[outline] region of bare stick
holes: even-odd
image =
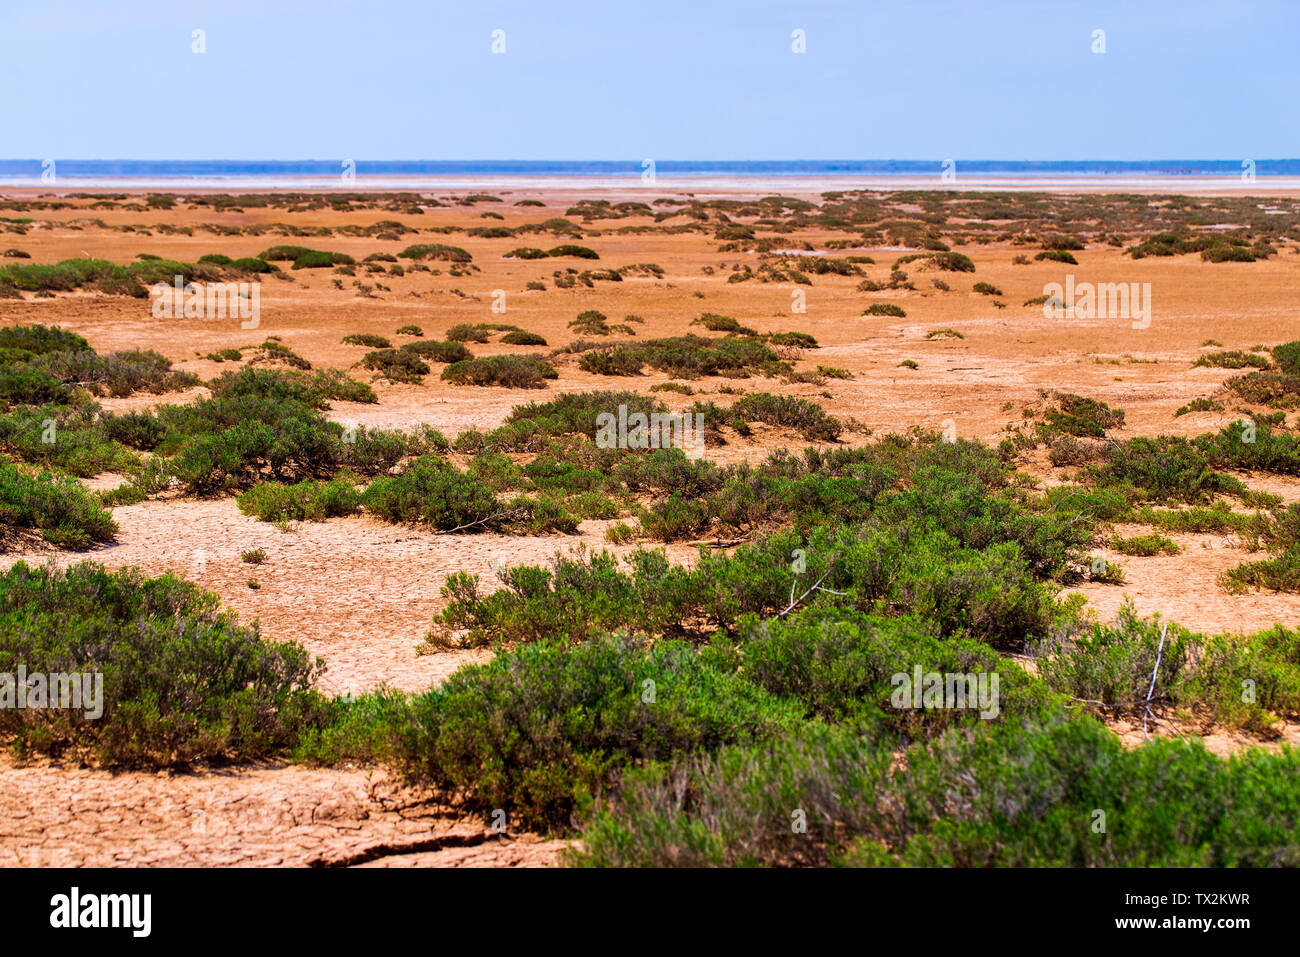
[[[1168,626],[1166,622],[1162,627],[1161,639],[1159,644],[1157,658],[1153,672],[1145,704],[1143,724],[1144,737],[1149,739],[1149,735],[1147,731],[1147,720],[1150,715],[1150,703],[1160,664]]]

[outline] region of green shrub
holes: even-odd
[[[599,255],[593,250],[587,247],[571,244],[563,244],[547,250],[547,257],[572,257],[593,260],[600,259]]]
[[[937,527],[937,516],[918,514],[918,503],[940,493],[936,490],[897,497],[869,528],[815,528],[807,539],[794,532],[779,532],[739,547],[733,555],[703,554],[692,570],[669,565],[662,553],[640,550],[627,557],[632,573],[620,572],[612,555],[557,559],[553,570],[525,566],[508,570],[505,588],[481,597],[474,576],[449,578],[443,592],[450,602],[436,620],[432,640],[476,645],[489,640],[530,641],[561,636],[577,642],[602,631],[625,629],[647,635],[732,627],[744,613],[773,615],[786,607],[795,580],[787,565],[791,551],[802,548],[809,557],[808,580],[840,594],[831,604],[903,614],[910,611],[930,617],[943,635],[964,631],[969,637],[995,644],[1013,644],[1050,628],[1054,612],[1049,589],[1033,580],[1031,570],[1053,571],[1065,564],[1079,547],[1062,541],[1071,531],[1062,516],[1052,519],[1058,542],[1038,542],[1025,517],[1006,512],[997,542],[989,540],[991,515],[971,525],[980,529],[978,551]],[[668,497],[695,516],[710,506],[676,493]],[[946,518],[961,531],[958,512],[949,504]],[[642,518],[648,535],[660,534],[654,521]],[[820,593],[808,595],[809,603],[822,604],[830,600]]]
[[[598,430],[598,418],[603,413],[615,413],[620,405],[625,405],[630,413],[650,413],[664,410],[664,405],[637,393],[628,391],[593,391],[577,393],[565,392],[544,403],[532,402],[514,407],[506,420],[507,424],[543,424],[556,434],[566,433],[583,435],[594,439]]]
[[[157,394],[185,389],[197,385],[201,380],[193,373],[173,370],[169,360],[153,350],[123,350],[102,357],[92,351],[47,353],[32,360],[32,366],[49,373],[64,382],[83,386],[96,396],[105,393],[118,397],[124,397],[141,390]]]
[[[1245,402],[1282,408],[1294,408],[1300,405],[1300,376],[1289,372],[1268,370],[1252,372],[1230,378],[1224,385]]]
[[[1216,263],[1223,262],[1255,262],[1257,257],[1254,250],[1241,246],[1224,244],[1212,246],[1201,253],[1202,260]]]
[[[838,420],[827,414],[822,407],[811,401],[788,395],[775,395],[768,393],[755,393],[742,398],[732,405],[730,411],[742,419],[798,429],[806,441],[837,441],[842,427]]]
[[[361,496],[361,502],[369,512],[392,523],[426,522],[439,531],[467,527],[473,530],[486,530],[493,521],[500,523],[499,518],[505,511],[489,488],[479,481],[459,471],[443,459],[426,456],[416,460],[401,474],[391,477],[383,476],[374,480]]]
[[[710,331],[718,331],[753,336],[757,334],[754,330],[743,326],[737,320],[732,317],[709,313],[705,313],[691,321],[691,325],[702,325]]]
[[[1198,397],[1191,402],[1181,407],[1174,412],[1174,417],[1179,417],[1186,414],[1197,412],[1219,412],[1224,411],[1224,406],[1217,402],[1209,399]]]
[[[1149,557],[1164,554],[1177,554],[1181,548],[1173,541],[1159,534],[1146,535],[1127,538],[1115,537],[1110,542],[1111,547],[1122,554],[1129,556]]]
[[[1224,572],[1220,579],[1223,586],[1234,592],[1241,592],[1251,588],[1263,588],[1278,592],[1300,593],[1300,545],[1293,545],[1275,557],[1263,560],[1242,563]]]
[[[490,340],[490,331],[481,324],[471,324],[464,323],[451,326],[445,335],[448,341],[486,343]]]
[[[459,385],[472,385],[479,386],[498,385],[509,388],[543,388],[546,380],[558,378],[558,374],[552,366],[535,356],[499,355],[459,361],[446,366],[440,376],[443,380]]]
[[[763,739],[795,723],[795,712],[747,682],[709,667],[688,644],[664,641],[648,649],[627,639],[611,638],[574,648],[548,643],[526,647],[486,664],[463,667],[435,691],[403,701],[392,695],[363,697],[312,750],[333,761],[341,754],[381,755],[411,780],[430,787],[474,812],[506,809],[509,818],[526,827],[550,828],[568,826],[581,802],[615,784],[619,770],[640,761],[661,759],[735,742]]]
[[[598,806],[570,856],[572,863],[589,866],[709,866],[846,864],[852,866],[1286,866],[1295,860],[1297,792],[1288,783],[1300,767],[1300,757],[1256,750],[1234,760],[1218,759],[1197,742],[1158,740],[1130,750],[1097,721],[1082,716],[1071,721],[1021,726],[997,724],[915,745],[899,760],[886,744],[848,729],[810,729],[776,740],[628,771],[617,799]],[[1104,841],[1093,831],[1097,809],[1107,813]],[[805,829],[791,828],[793,806],[804,812]]]
[[[938,252],[936,253],[923,253],[909,254],[899,258],[894,265],[895,270],[906,263],[919,260],[926,264],[943,271],[964,272],[975,272],[974,262],[964,254],[953,252]]]
[[[1104,486],[1128,486],[1141,498],[1150,501],[1178,501],[1194,504],[1205,502],[1216,493],[1237,493],[1245,489],[1239,479],[1210,470],[1208,457],[1192,443],[1182,437],[1163,436],[1156,438],[1136,437],[1114,446],[1106,463],[1100,466],[1090,466],[1087,471],[1094,482]]]
[[[610,375],[629,375],[638,373],[645,364],[675,378],[695,379],[705,375],[745,377],[755,372],[771,375],[787,374],[793,371],[789,363],[782,362],[768,346],[755,339],[740,337],[726,337],[715,339],[693,335],[650,340],[636,344],[626,343],[612,348],[584,354],[578,365],[585,371]]]
[[[537,334],[524,331],[513,331],[505,334],[501,339],[501,343],[505,344],[525,346],[545,346],[548,344],[545,338]]]
[[[1203,354],[1193,363],[1193,367],[1213,367],[1235,369],[1247,367],[1253,367],[1259,369],[1267,369],[1272,365],[1268,357],[1236,350]]]
[[[635,348],[621,347],[599,349],[584,353],[579,360],[578,366],[581,370],[592,374],[611,376],[632,376],[641,374],[645,362]]]
[[[1274,361],[1283,372],[1289,375],[1300,375],[1300,340],[1275,345],[1271,351]],[[4,341],[0,338],[0,345],[5,345]]]
[[[287,245],[277,245],[259,253],[256,258],[266,262],[283,261],[294,261],[294,268],[315,268],[334,265],[352,265],[356,262],[350,255],[320,251],[301,246]]]
[[[1184,679],[1190,656],[1198,638],[1178,625],[1138,617],[1130,601],[1126,600],[1113,627],[1095,624],[1077,634],[1052,639],[1037,647],[1039,677],[1053,689],[1096,706],[1121,711],[1141,711],[1155,675],[1152,701],[1161,702],[1179,698],[1177,687]],[[1159,656],[1159,672],[1155,668]]]
[[[776,622],[748,622],[741,632],[745,676],[778,697],[799,701],[808,717],[836,721],[848,720],[907,738],[933,736],[956,724],[976,724],[983,720],[1019,721],[1046,712],[1060,712],[1044,685],[982,644],[958,638],[941,641],[918,619],[869,616],[836,609],[801,612]],[[911,694],[903,694],[904,705],[898,707],[899,675],[908,677],[907,690],[918,666],[921,673],[985,675],[986,699],[978,700],[976,688],[961,686],[964,707],[914,707]]]
[[[93,403],[75,406],[22,406],[0,416],[0,446],[20,460],[58,469],[75,476],[88,477],[112,470],[131,472],[138,464],[137,458],[120,444],[126,437],[127,428],[118,432],[109,428],[107,415],[101,414]],[[128,420],[129,416],[113,417],[116,421]]]
[[[367,354],[361,361],[362,366],[393,382],[418,383],[432,370],[413,350],[385,348]]]
[[[33,530],[51,544],[59,548],[83,549],[95,543],[113,541],[117,530],[117,524],[91,493],[76,479],[44,471],[32,477],[9,464],[0,463],[0,551],[7,550],[24,530]]]
[[[1122,409],[1113,409],[1106,403],[1070,393],[1054,393],[1057,408],[1048,410],[1045,415],[1045,423],[1049,430],[1077,437],[1104,437],[1107,430],[1123,427],[1126,415]]]
[[[805,349],[815,349],[819,347],[816,339],[810,334],[799,332],[781,332],[769,334],[766,338],[770,345],[791,347]]]
[[[415,342],[407,343],[399,348],[403,351],[409,352],[431,361],[442,363],[452,363],[474,358],[469,349],[464,346],[462,342],[455,341],[421,340]]]
[[[391,349],[392,343],[386,338],[382,336],[371,334],[360,333],[358,334],[350,334],[344,337],[342,343],[347,344],[362,346],[373,349]]]
[[[336,265],[335,254],[323,251],[307,250],[294,261],[291,268],[295,270],[307,268],[326,268]]]
[[[441,260],[456,263],[468,263],[472,261],[472,255],[460,247],[438,244],[417,244],[409,246],[398,254],[399,257],[416,260]]]
[[[1043,249],[1048,251],[1057,250],[1068,250],[1079,251],[1085,248],[1084,243],[1076,237],[1061,235],[1062,236],[1043,237],[1040,239]]]
[[[877,303],[872,305],[863,311],[862,315],[885,316],[901,318],[906,318],[906,312],[900,307],[894,304],[884,303]]]
[[[6,407],[16,405],[31,405],[64,404],[70,400],[72,391],[69,386],[49,372],[26,363],[0,365],[0,405]]]
[[[360,506],[360,496],[355,487],[355,479],[347,475],[341,475],[330,481],[306,481],[290,485],[278,483],[261,483],[240,494],[236,501],[241,512],[252,515],[265,522],[278,522],[287,520],[310,521],[323,521],[332,517],[354,514]]]
[[[82,258],[65,260],[51,265],[15,264],[0,267],[0,287],[33,292],[61,292],[90,287],[109,295],[123,295],[146,299],[148,291],[127,269],[102,259]]]
[[[19,350],[36,355],[60,352],[79,352],[92,351],[89,343],[81,336],[56,326],[47,326],[39,324],[0,327],[0,349],[11,350]]]
[[[297,371],[246,366],[235,372],[225,372],[207,384],[214,397],[228,399],[255,397],[278,401],[289,400],[314,408],[328,408],[328,399],[368,403],[378,402],[375,393],[367,384],[351,379],[339,370],[319,370],[309,376]]]
[[[603,313],[595,310],[588,310],[579,314],[576,318],[568,323],[568,327],[574,329],[578,334],[586,336],[597,335],[609,335],[611,330],[606,317]]]
[[[160,393],[198,385],[199,379],[194,373],[173,371],[170,360],[150,350],[125,350],[104,356],[95,353],[81,336],[61,329],[35,325],[0,330],[0,356],[5,362],[0,367],[0,404],[65,404],[72,396],[72,386],[81,386],[97,396],[106,392],[119,397],[143,390]]]
[[[19,563],[0,576],[0,672],[14,673],[20,663],[31,673],[87,673],[101,676],[102,715],[87,720],[84,709],[0,708],[0,733],[20,750],[57,754],[70,751],[124,766],[173,766],[203,759],[251,759],[271,756],[293,743],[301,729],[323,720],[322,699],[309,689],[323,666],[296,644],[268,642],[260,637],[255,626],[239,626],[232,614],[220,610],[218,598],[169,574],[146,580],[136,568],[110,572],[88,561],[62,570]]]

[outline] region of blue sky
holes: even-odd
[[[1178,0],[1174,2],[944,2],[940,0],[837,2],[608,0],[602,2],[309,0],[100,0],[5,0],[0,63],[6,118],[0,136],[0,157],[191,159],[753,159],[1146,159],[1300,157],[1300,3],[1290,0]],[[191,53],[191,30],[206,30],[206,54]],[[492,30],[505,30],[506,54],[491,53]],[[1094,29],[1106,31],[1106,54],[1091,53]],[[807,53],[790,51],[794,29],[805,30]]]

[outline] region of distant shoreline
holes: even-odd
[[[663,195],[688,193],[702,198],[769,195],[814,196],[830,191],[869,190],[881,191],[920,190],[1073,193],[1114,193],[1224,195],[1300,195],[1300,175],[1257,175],[1253,181],[1242,181],[1240,176],[1127,176],[1105,175],[1073,176],[959,174],[955,180],[944,180],[938,175],[848,176],[844,175],[684,176],[659,175],[650,183],[638,176],[510,175],[358,175],[352,180],[320,175],[99,176],[58,175],[55,183],[42,183],[38,176],[0,176],[0,194],[13,197],[35,194],[65,195],[76,192],[184,191],[189,192],[357,192],[486,190],[585,194],[647,200]]]
[[[1199,159],[1018,161],[1002,160],[784,160],[780,161],[610,160],[223,160],[0,159],[0,190],[45,188],[49,192],[88,190],[291,191],[538,190],[628,196],[668,192],[720,196],[767,194],[813,195],[836,190],[914,190],[1080,192],[1178,192],[1210,195],[1258,192],[1279,193],[1300,191],[1300,159]]]

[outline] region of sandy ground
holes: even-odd
[[[0,323],[55,323],[84,335],[98,351],[150,347],[206,379],[233,367],[200,358],[214,349],[255,344],[272,334],[316,366],[348,368],[368,350],[340,343],[348,333],[369,332],[402,342],[395,328],[414,322],[432,339],[460,322],[509,322],[545,336],[552,347],[577,337],[566,326],[583,309],[600,309],[615,323],[631,312],[646,318],[640,337],[685,334],[693,317],[705,311],[730,315],[761,331],[812,332],[822,346],[805,354],[798,367],[839,366],[855,376],[821,385],[786,385],[773,380],[730,381],[736,387],[803,395],[877,433],[921,426],[995,443],[1042,390],[1063,389],[1103,400],[1128,413],[1119,437],[1142,434],[1201,434],[1239,417],[1232,411],[1172,416],[1193,397],[1216,395],[1230,370],[1191,367],[1207,339],[1240,350],[1300,338],[1294,299],[1300,264],[1294,244],[1267,261],[1215,265],[1190,256],[1132,261],[1110,246],[1078,252],[1079,266],[1011,264],[1026,246],[957,247],[977,263],[975,275],[911,271],[916,291],[859,292],[858,277],[819,276],[806,288],[806,312],[794,313],[790,285],[726,281],[733,265],[758,265],[753,253],[721,253],[705,234],[617,233],[648,218],[591,224],[600,232],[575,241],[598,249],[602,260],[505,261],[509,248],[559,243],[546,234],[497,240],[427,233],[429,227],[495,225],[482,212],[497,212],[509,227],[562,215],[577,193],[518,189],[498,192],[507,202],[429,210],[421,217],[392,212],[151,210],[68,210],[28,213],[38,221],[26,235],[0,234],[0,246],[24,249],[38,264],[88,254],[127,264],[143,251],[190,262],[209,252],[245,257],[282,242],[366,256],[420,242],[447,242],[469,249],[480,272],[456,278],[422,272],[354,278],[391,287],[366,297],[331,270],[303,270],[263,282],[261,327],[243,331],[236,320],[154,319],[147,301],[79,294],[0,301]],[[119,541],[87,554],[23,552],[0,556],[0,568],[18,560],[66,563],[83,559],[186,574],[274,639],[299,641],[327,662],[322,690],[356,692],[383,684],[423,690],[486,652],[416,653],[449,572],[470,570],[491,583],[493,563],[539,563],[579,543],[600,549],[606,522],[588,522],[573,536],[438,535],[357,516],[282,530],[240,514],[232,499],[162,499],[114,509]],[[530,837],[484,840],[481,826],[398,809],[417,799],[390,788],[388,805],[373,796],[368,771],[273,766],[161,776],[0,764],[0,863],[167,863],[542,864],[555,862],[555,844]],[[1173,535],[1183,549],[1176,557],[1128,558],[1103,552],[1125,568],[1125,584],[1079,587],[1102,619],[1113,616],[1123,597],[1201,632],[1242,631],[1300,622],[1300,595],[1229,594],[1216,585],[1217,575],[1250,556],[1229,536]],[[427,423],[449,434],[498,425],[514,405],[571,390],[647,388],[666,379],[660,374],[612,379],[582,373],[570,359],[546,390],[450,387],[431,374],[421,386],[375,383],[379,405],[336,403],[329,414],[339,421],[392,428]],[[1153,317],[1149,328],[1135,330],[1127,320],[1051,321],[1025,302],[1070,272],[1080,281],[1151,282]],[[395,241],[350,237],[164,235],[158,225],[289,223],[303,227],[371,224],[393,218],[422,231]],[[609,268],[657,262],[666,275],[568,290],[552,288],[556,268]],[[757,437],[706,453],[719,462],[758,458],[780,445],[802,447],[797,436],[759,428]],[[698,396],[658,395],[677,409],[699,398],[730,402],[717,391],[728,379],[692,382]],[[1300,481],[1246,476],[1248,483],[1300,502]],[[869,278],[884,280],[898,251],[867,248]],[[104,400],[118,410],[191,399],[200,389],[181,395]],[[861,317],[873,301],[904,306],[905,319]],[[88,220],[146,226],[148,234],[99,228]],[[520,351],[495,343],[470,346],[477,356]],[[799,232],[818,250],[839,233]],[[240,551],[264,548],[264,565],[243,564]],[[926,340],[928,330],[956,329],[966,338]],[[1000,297],[973,293],[976,279],[998,286]],[[492,313],[495,290],[505,291],[506,314]],[[400,845],[410,853],[368,855],[369,849]],[[544,208],[514,207],[524,196],[542,199]],[[674,546],[671,558],[689,561],[691,548]],[[89,484],[110,488],[117,479],[103,475]],[[525,290],[530,280],[545,281],[545,292]],[[198,814],[207,816],[206,832],[193,831]],[[1070,469],[1041,475],[1059,482]]]
[[[564,842],[543,840],[528,834],[494,833],[486,822],[442,815],[420,795],[392,784],[376,772],[348,769],[311,769],[273,764],[184,774],[112,773],[73,767],[19,766],[0,758],[0,866],[547,866],[555,864]]]

